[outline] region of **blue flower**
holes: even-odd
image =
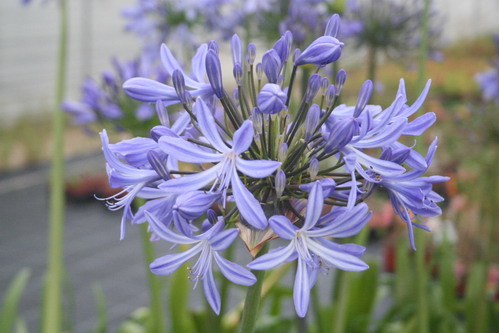
[[[373,185],[383,187],[388,191],[394,211],[407,223],[411,247],[415,250],[415,246],[413,230],[414,226],[430,231],[424,224],[414,222],[418,216],[428,217],[441,215],[441,210],[436,203],[443,201],[443,198],[432,190],[432,184],[447,181],[451,178],[439,176],[420,177],[425,173],[432,162],[437,146],[438,138],[435,139],[430,146],[423,166],[419,162],[414,169],[399,175],[388,175],[382,176],[376,175],[376,181]],[[395,149],[389,147],[384,151],[383,158],[401,163],[404,163],[409,156],[409,148]],[[415,216],[411,217],[411,211]]]
[[[161,138],[159,142],[160,147],[166,154],[175,156],[180,161],[191,163],[217,163],[212,167],[199,173],[172,179],[160,185],[161,189],[175,193],[198,190],[212,183],[211,188],[226,191],[230,186],[237,206],[243,218],[254,227],[261,229],[267,226],[267,220],[259,202],[244,185],[237,173],[238,171],[252,178],[263,178],[272,174],[281,164],[280,162],[265,160],[249,160],[243,159],[239,155],[247,151],[253,140],[253,123],[247,119],[234,134],[232,148],[225,143],[218,131],[212,114],[206,103],[202,99],[198,99],[194,105],[195,112],[198,118],[198,124],[205,138],[214,148],[216,152],[203,150],[196,145],[179,138]]]
[[[281,238],[290,241],[288,245],[273,250],[268,253],[257,258],[246,266],[251,269],[260,270],[271,269],[283,263],[297,259],[298,263],[294,285],[294,303],[297,314],[302,318],[306,315],[309,303],[310,290],[313,286],[314,276],[323,265],[349,271],[359,271],[367,269],[368,265],[359,259],[365,249],[361,246],[354,244],[336,244],[325,237],[349,237],[358,233],[367,222],[372,214],[367,211],[367,205],[361,204],[329,221],[327,216],[321,220],[321,215],[323,208],[323,189],[319,182],[315,182],[310,192],[308,199],[306,216],[302,227],[298,228],[287,217],[280,215],[275,215],[268,220],[273,231]],[[325,227],[318,227],[319,220]]]
[[[257,103],[259,108],[262,113],[269,114],[274,114],[278,113],[287,108],[285,104],[286,103],[287,95],[282,91],[280,86],[276,84],[271,83],[267,83],[261,90],[257,97]]]
[[[247,286],[253,285],[256,281],[256,277],[250,272],[243,267],[224,258],[219,252],[227,249],[239,234],[239,230],[235,228],[224,229],[225,224],[222,220],[218,222],[202,234],[195,236],[189,236],[178,234],[170,230],[153,215],[146,211],[145,213],[152,229],[160,238],[174,244],[188,244],[193,246],[186,251],[174,254],[165,255],[153,261],[150,265],[151,272],[160,275],[170,275],[186,262],[192,259],[199,254],[198,258],[193,266],[188,268],[190,279],[194,281],[196,286],[199,279],[203,281],[204,292],[207,300],[215,313],[219,314],[221,303],[220,295],[216,285],[212,265],[214,260],[221,272],[227,279],[236,284]]]
[[[206,98],[213,96],[214,92],[210,83],[205,83],[206,67],[206,62],[208,51],[208,44],[202,44],[198,49],[192,61],[192,78],[186,74],[167,46],[164,43],[161,48],[161,61],[168,75],[173,75],[175,70],[179,70],[184,76],[185,85],[191,89],[187,91],[194,97],[202,96]],[[167,106],[179,103],[181,100],[173,87],[144,77],[136,77],[128,80],[123,84],[123,88],[128,95],[140,101],[154,103],[158,100],[163,101],[164,105]]]

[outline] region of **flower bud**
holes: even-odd
[[[164,126],[169,127],[170,127],[170,125],[168,113],[166,108],[162,100],[158,100],[156,103],[156,111],[161,124]]]
[[[329,36],[334,37],[336,38],[339,32],[340,26],[340,16],[337,14],[333,14],[329,20],[328,20],[325,31],[325,35]]]
[[[186,91],[185,87],[185,83],[183,74],[180,70],[176,69],[175,69],[172,75],[172,79],[173,85],[177,94],[177,95],[182,103],[184,103],[185,91]]]
[[[359,116],[366,106],[372,94],[373,90],[373,84],[371,80],[366,80],[368,81],[365,81],[361,88],[355,108],[353,117],[354,116],[355,118]]]
[[[327,89],[329,86],[329,79],[327,77],[323,77],[321,80],[321,94],[324,95],[326,94]]]
[[[286,103],[287,96],[281,89],[280,85],[269,83],[264,85],[257,97],[257,104],[261,112],[265,114],[274,114],[278,113],[286,108],[285,101]]]
[[[279,199],[281,197],[284,191],[286,184],[286,176],[284,171],[283,170],[279,170],[276,174],[275,179],[275,187],[276,195]]]
[[[242,69],[241,65],[238,63],[236,63],[233,69],[233,74],[235,79],[238,86],[242,85],[243,70]]]
[[[207,210],[207,217],[209,221],[212,225],[216,224],[218,221],[218,217],[215,211],[211,208]]]
[[[169,180],[171,178],[166,166],[166,160],[157,152],[153,150],[150,150],[147,154],[147,158],[149,163],[159,176],[165,180]]]
[[[273,49],[272,49],[264,53],[262,60],[263,69],[268,79],[269,83],[276,83],[280,72],[282,67],[280,58],[278,53]]]
[[[213,40],[211,40],[208,44],[208,50],[213,50],[218,57],[219,54],[219,48],[217,43]]]
[[[277,53],[282,64],[284,64],[287,60],[289,56],[289,46],[285,36],[284,35],[274,44],[273,48]]]
[[[299,58],[301,54],[301,50],[297,48],[298,49],[295,49],[293,56],[293,62],[296,66],[297,65],[296,62],[298,58]]]
[[[327,90],[326,93],[326,105],[328,109],[332,107],[335,99],[336,93],[336,89],[335,85],[330,85]]]
[[[259,63],[257,63],[256,67],[255,71],[256,70],[257,79],[260,80],[263,78],[263,66],[261,62]]]
[[[184,104],[185,104],[188,109],[192,109],[193,104],[193,100],[191,95],[189,91],[186,90],[184,94],[183,103]]]
[[[241,65],[242,63],[242,48],[241,41],[237,34],[232,35],[231,44],[231,51],[233,63],[233,67],[237,64]]]
[[[305,141],[309,141],[312,137],[318,124],[320,116],[320,109],[319,105],[315,104],[313,104],[310,108],[307,114],[307,116],[305,122]]]
[[[206,72],[211,86],[216,96],[220,99],[224,96],[224,92],[222,80],[221,64],[218,56],[215,51],[211,50],[207,52],[206,59]]]
[[[252,120],[255,130],[257,133],[261,133],[262,131],[263,119],[263,115],[259,108],[255,107],[252,111]]]
[[[295,64],[299,66],[307,64],[313,64],[318,66],[322,65],[326,65],[335,61],[340,58],[342,49],[344,44],[333,37],[329,36],[323,36],[318,38],[307,47],[296,60]]]
[[[248,64],[249,65],[253,65],[256,58],[256,48],[255,44],[251,43],[249,43],[247,47],[246,60]]]
[[[339,96],[344,85],[346,80],[346,74],[345,70],[341,69],[342,70],[339,70],[336,76],[335,82],[336,88],[336,95]]]
[[[310,162],[310,164],[308,169],[310,176],[312,180],[315,180],[317,176],[319,171],[320,165],[319,161],[314,157],[313,157]]]
[[[284,142],[280,144],[278,152],[278,161],[282,163],[284,163],[287,157],[288,153],[288,146],[286,142]]]
[[[321,86],[321,77],[320,75],[315,73],[309,79],[307,89],[305,95],[305,100],[308,104],[309,103],[313,100]]]
[[[359,126],[357,120],[353,118],[345,118],[334,123],[331,130],[324,149],[325,152],[329,152],[343,148],[346,145],[352,140],[353,136],[357,134]]]

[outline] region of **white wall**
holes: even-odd
[[[30,6],[21,6],[21,0],[0,0],[0,125],[9,123],[22,113],[50,111],[53,107],[53,99],[57,45],[58,25],[57,0],[34,0]],[[123,7],[133,4],[136,0],[68,0],[70,8],[70,45],[67,97],[79,98],[79,85],[87,74],[97,77],[103,69],[109,68],[109,60],[111,56],[116,55],[123,59],[131,58],[140,48],[140,44],[135,37],[123,32],[124,22],[119,13]],[[452,42],[460,39],[493,32],[499,33],[499,0],[434,0],[436,9],[444,18],[443,36],[445,41]]]
[[[1,0],[0,5],[0,125],[12,122],[20,113],[47,112],[53,108],[55,73],[57,59],[59,18],[57,0],[33,0],[29,6],[21,6],[21,0]],[[124,6],[132,4],[135,0],[68,0],[70,16],[69,20],[70,39],[68,61],[68,96],[79,98],[79,86],[86,75],[98,76],[102,70],[109,67],[110,56],[117,55],[126,59],[131,57],[141,48],[134,37],[123,32],[123,21],[119,13]]]

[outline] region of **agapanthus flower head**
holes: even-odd
[[[135,76],[145,76],[160,80],[164,80],[167,76],[162,69],[152,65],[144,58],[139,58],[129,62],[121,62],[114,58],[112,62],[115,71],[105,71],[102,75],[102,80],[100,85],[91,78],[87,78],[82,85],[82,97],[80,101],[64,101],[61,107],[64,111],[71,114],[73,123],[80,126],[91,127],[94,123],[111,124],[118,130],[126,130],[131,131],[145,126],[149,127],[153,123],[148,121],[155,115],[155,108],[148,104],[140,103],[129,97],[120,89],[123,82]]]
[[[497,53],[495,57],[491,62],[492,68],[484,72],[476,74],[476,80],[479,84],[482,91],[483,98],[487,101],[493,101],[499,104],[499,34],[494,36],[494,40],[496,47]]]
[[[124,187],[123,196],[111,198],[111,209],[124,208],[122,231],[128,219],[132,224],[148,222],[154,238],[173,244],[191,244],[191,249],[162,257],[150,264],[155,274],[170,274],[187,261],[200,254],[191,270],[191,279],[203,282],[206,298],[215,312],[219,313],[220,301],[211,264],[216,262],[224,276],[234,283],[249,285],[255,282],[253,275],[240,266],[221,257],[220,252],[232,244],[239,233],[253,258],[265,243],[280,238],[289,243],[258,257],[246,266],[255,270],[266,270],[295,260],[297,267],[294,285],[294,304],[299,317],[307,313],[310,289],[314,286],[319,271],[336,268],[351,271],[359,271],[369,268],[360,258],[365,250],[361,245],[336,243],[334,238],[353,237],[365,226],[371,215],[364,200],[378,188],[388,189],[394,209],[406,222],[412,244],[413,226],[425,227],[422,217],[438,215],[440,198],[432,189],[432,183],[447,180],[439,176],[422,177],[433,159],[435,144],[431,146],[426,159],[398,141],[401,136],[420,136],[435,120],[435,115],[430,113],[408,120],[422,105],[429,91],[430,81],[414,103],[408,105],[403,79],[389,107],[369,104],[373,86],[369,80],[361,87],[356,106],[337,105],[346,77],[345,70],[339,70],[334,77],[321,72],[323,66],[341,56],[342,42],[329,35],[317,38],[301,53],[297,51],[291,71],[285,71],[293,38],[287,32],[265,53],[263,62],[253,66],[256,50],[251,42],[243,51],[237,37],[232,39],[234,83],[224,79],[216,42],[201,45],[192,61],[192,75],[188,76],[166,46],[161,47],[161,58],[166,71],[173,76],[173,85],[142,78],[132,78],[124,83],[125,90],[130,96],[156,105],[162,123],[152,128],[149,137],[135,138],[109,146],[106,133],[101,134],[111,184]],[[294,80],[304,63],[316,65],[316,72],[308,77],[307,86],[297,90]],[[148,200],[136,212],[132,211],[130,203],[137,196]],[[179,114],[165,115],[162,108],[178,104]],[[334,18],[329,33],[333,35],[338,23]],[[235,84],[238,88],[229,94],[225,89]],[[242,54],[248,54],[242,66]]]

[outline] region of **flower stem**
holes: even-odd
[[[255,330],[257,315],[259,310],[261,294],[262,286],[265,274],[265,271],[257,271],[255,270],[251,272],[257,277],[257,282],[253,285],[248,288],[245,301],[241,322],[241,328],[240,333],[253,333]],[[260,251],[257,256],[258,257],[268,252],[269,245],[267,241]]]
[[[162,301],[162,284],[160,277],[150,272],[149,265],[155,258],[153,243],[149,239],[148,227],[147,223],[140,224],[141,231],[144,254],[144,258],[146,265],[146,273],[148,278],[150,298],[150,317],[148,329],[148,332],[155,333],[161,333],[166,332],[166,328],[164,319],[165,315],[164,308]]]
[[[53,115],[53,119],[54,147],[52,159],[51,180],[49,234],[49,253],[43,302],[42,324],[41,331],[43,333],[62,332],[62,313],[61,294],[63,273],[64,269],[63,254],[64,219],[64,154],[63,150],[64,134],[64,115],[60,107],[64,96],[65,88],[65,79],[67,59],[68,24],[67,4],[65,0],[61,0],[59,9],[60,11],[60,28],[58,62],[55,107]]]

